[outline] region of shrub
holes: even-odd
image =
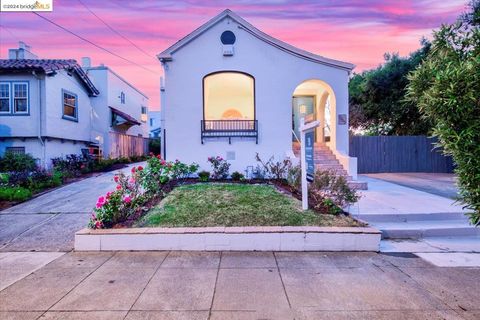
[[[293,190],[298,190],[298,192],[301,188],[301,168],[298,164],[297,166],[291,166],[288,170],[286,179],[288,184]]]
[[[9,174],[5,173],[0,173],[0,185],[7,184],[8,184],[9,178]]]
[[[174,179],[179,180],[180,183],[187,178],[198,171],[199,165],[194,163],[190,165],[181,162],[177,159],[177,160],[171,164],[170,170],[171,178]]]
[[[6,152],[3,158],[0,158],[0,171],[7,172],[30,172],[35,170],[37,166],[35,160],[32,155],[28,154],[21,154],[10,152]]]
[[[275,161],[273,156],[269,158],[266,162],[261,159],[257,152],[255,158],[258,163],[259,161],[259,166],[265,174],[265,177],[270,179],[281,180],[286,179],[289,169],[292,165],[290,159],[286,158],[281,161]]]
[[[161,150],[161,145],[160,138],[150,138],[149,141],[148,146],[149,152],[156,154],[160,154]]]
[[[140,171],[141,182],[144,189],[148,196],[153,196],[158,194],[162,195],[165,185],[170,179],[170,175],[172,164],[168,163],[159,156],[152,156],[147,160],[147,164],[146,168],[142,168],[141,166],[137,167],[143,169],[138,171]]]
[[[325,213],[336,214],[342,211],[343,208],[358,201],[359,197],[355,189],[350,188],[345,177],[336,175],[334,171],[328,171],[316,170],[314,178],[309,187],[309,197],[312,203],[312,207],[316,210]]]
[[[213,157],[213,156],[208,158],[208,163],[209,161],[212,167],[212,178],[215,179],[226,179],[228,176],[230,165],[226,160],[219,156]]]
[[[210,172],[206,171],[201,171],[198,173],[199,179],[202,182],[206,182],[208,181],[210,176]]]
[[[234,182],[235,181],[239,181],[244,179],[244,175],[241,173],[237,171],[236,171],[231,174],[231,177]]]
[[[131,215],[135,213],[139,205],[143,203],[144,198],[141,192],[141,173],[144,169],[141,167],[132,167],[132,176],[128,176],[122,173],[117,174],[114,179],[117,184],[114,191],[109,192],[104,196],[99,197],[89,222],[88,227],[95,229],[104,228],[111,228],[116,224],[126,221]]]
[[[82,155],[70,154],[64,157],[51,158],[52,164],[55,171],[63,172],[62,173],[65,178],[79,177],[83,173],[90,171],[93,165],[92,161],[85,158]]]
[[[0,187],[0,200],[9,201],[25,201],[31,198],[32,197],[32,193],[29,189],[21,187],[10,187],[6,186],[8,187]]]
[[[470,222],[475,225],[480,225],[480,101],[479,97],[480,87],[480,30],[479,26],[480,8],[480,1],[472,1],[470,5],[471,11],[456,23],[451,25],[443,25],[439,31],[435,32],[431,52],[423,62],[409,77],[408,98],[418,105],[423,115],[434,123],[434,135],[439,138],[439,144],[443,147],[444,153],[452,156],[456,166],[455,172],[458,177],[458,181],[460,197],[466,208],[471,209]]]

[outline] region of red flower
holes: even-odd
[[[116,188],[116,190],[121,190],[122,188],[122,186],[121,185],[117,185]]]
[[[138,171],[142,171],[143,169],[143,167],[142,166],[138,166],[137,169]]]
[[[119,177],[118,176],[114,176],[114,182],[118,183],[119,179]]]
[[[161,155],[160,154],[156,156],[158,158],[156,159],[161,159]]]
[[[136,169],[135,167],[132,167],[131,172],[134,173],[135,173]]]

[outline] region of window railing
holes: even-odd
[[[258,144],[258,120],[201,120],[201,143],[204,144],[204,139],[209,138],[228,138],[230,145],[231,143],[231,138],[237,137],[240,138],[255,138],[256,143]]]

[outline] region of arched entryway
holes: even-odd
[[[320,126],[316,130],[315,138],[317,143],[324,143],[328,145],[335,139],[335,126],[336,102],[335,95],[332,88],[324,81],[316,79],[312,79],[301,82],[295,89],[292,96],[292,143],[299,142],[299,129],[300,119],[305,117],[306,121],[315,120],[320,121]]]

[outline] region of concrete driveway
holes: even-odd
[[[86,226],[90,214],[99,196],[114,188],[113,176],[119,171],[112,171],[70,184],[23,203],[0,212],[0,251],[69,251],[73,249],[74,232]],[[126,172],[130,171],[131,167],[138,164],[132,164],[121,170]]]
[[[364,174],[361,176],[365,176],[386,181],[400,185],[429,193],[443,197],[454,199],[458,198],[458,188],[456,184],[457,180],[456,176],[454,174],[442,173],[428,173],[417,172],[413,173],[388,173]]]

